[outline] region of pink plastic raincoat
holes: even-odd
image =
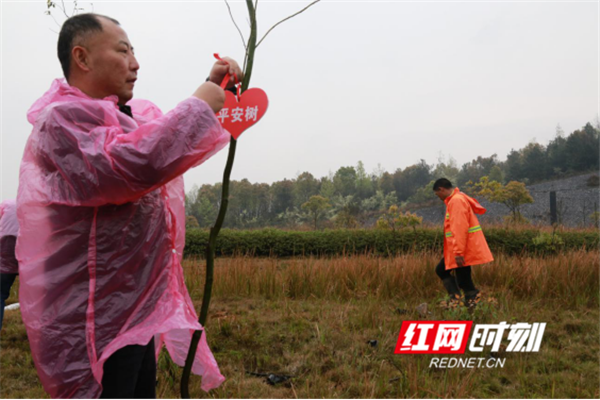
[[[15,200],[5,200],[0,205],[0,273],[9,274],[18,274],[18,263],[14,256],[14,239],[7,238],[11,236],[16,238],[19,230],[16,212],[16,204]]]
[[[119,111],[116,96],[93,100],[61,79],[53,82],[51,87],[28,111],[28,120],[34,127],[27,144],[21,165],[17,212],[20,226],[16,252],[20,265],[20,304],[36,368],[44,388],[52,397],[69,398],[76,397],[97,398],[102,390],[103,363],[118,349],[128,345],[145,345],[155,336],[157,357],[163,343],[176,363],[183,366],[193,330],[201,328],[184,282],[181,260],[185,236],[184,191],[182,173],[205,161],[228,143],[230,136],[219,124],[212,110],[205,102],[193,97],[183,101],[173,110],[165,115],[154,105],[145,101],[131,101],[134,119]],[[219,386],[224,380],[203,334],[192,371],[202,377],[202,389],[208,390]]]

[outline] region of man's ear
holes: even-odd
[[[90,66],[90,59],[88,51],[84,47],[80,46],[75,46],[72,50],[72,60],[76,65],[80,69],[88,73],[91,69]]]

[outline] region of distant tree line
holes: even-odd
[[[429,165],[423,159],[413,165],[390,172],[384,171],[380,168],[371,173],[367,173],[361,161],[355,166],[344,166],[328,176],[317,178],[309,172],[303,172],[294,179],[286,179],[269,184],[263,183],[251,183],[246,179],[231,182],[229,208],[225,221],[224,227],[245,229],[271,226],[293,228],[303,226],[315,228],[326,227],[355,228],[375,221],[394,204],[403,209],[431,204],[436,200],[432,191],[433,182],[439,177],[446,177],[459,186],[472,187],[483,178],[504,185],[513,181],[528,184],[600,169],[600,128],[589,123],[566,137],[559,125],[555,137],[546,146],[533,141],[520,150],[511,150],[505,161],[500,161],[496,154],[486,157],[479,156],[459,167],[454,159],[441,157],[436,164]],[[220,202],[221,184],[193,186],[186,196],[187,223],[189,227],[209,227],[214,223]]]

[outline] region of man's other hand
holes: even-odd
[[[458,266],[459,267],[463,267],[465,265],[465,261],[463,257],[464,256],[456,256],[455,259],[456,263]]]
[[[213,66],[209,76],[209,80],[215,84],[220,85],[226,74],[230,74],[231,77],[227,84],[226,88],[230,88],[234,86],[235,82],[233,75],[235,73],[240,81],[243,79],[243,73],[237,62],[231,58],[227,57],[222,57],[223,61],[217,60]]]
[[[211,107],[215,113],[219,112],[223,106],[225,101],[225,93],[221,87],[211,82],[205,82],[197,89],[193,95],[198,98],[205,101]]]

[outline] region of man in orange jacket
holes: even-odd
[[[471,275],[471,266],[488,263],[494,260],[490,251],[480,225],[475,214],[483,214],[487,211],[474,199],[461,192],[458,188],[454,188],[448,179],[442,178],[435,182],[433,188],[434,192],[446,205],[446,213],[444,223],[444,257],[436,267],[436,272],[442,281],[452,300],[458,300],[461,296],[461,288],[465,294],[465,304],[470,307],[476,304],[479,291],[474,285]],[[450,273],[455,270],[455,277]]]

